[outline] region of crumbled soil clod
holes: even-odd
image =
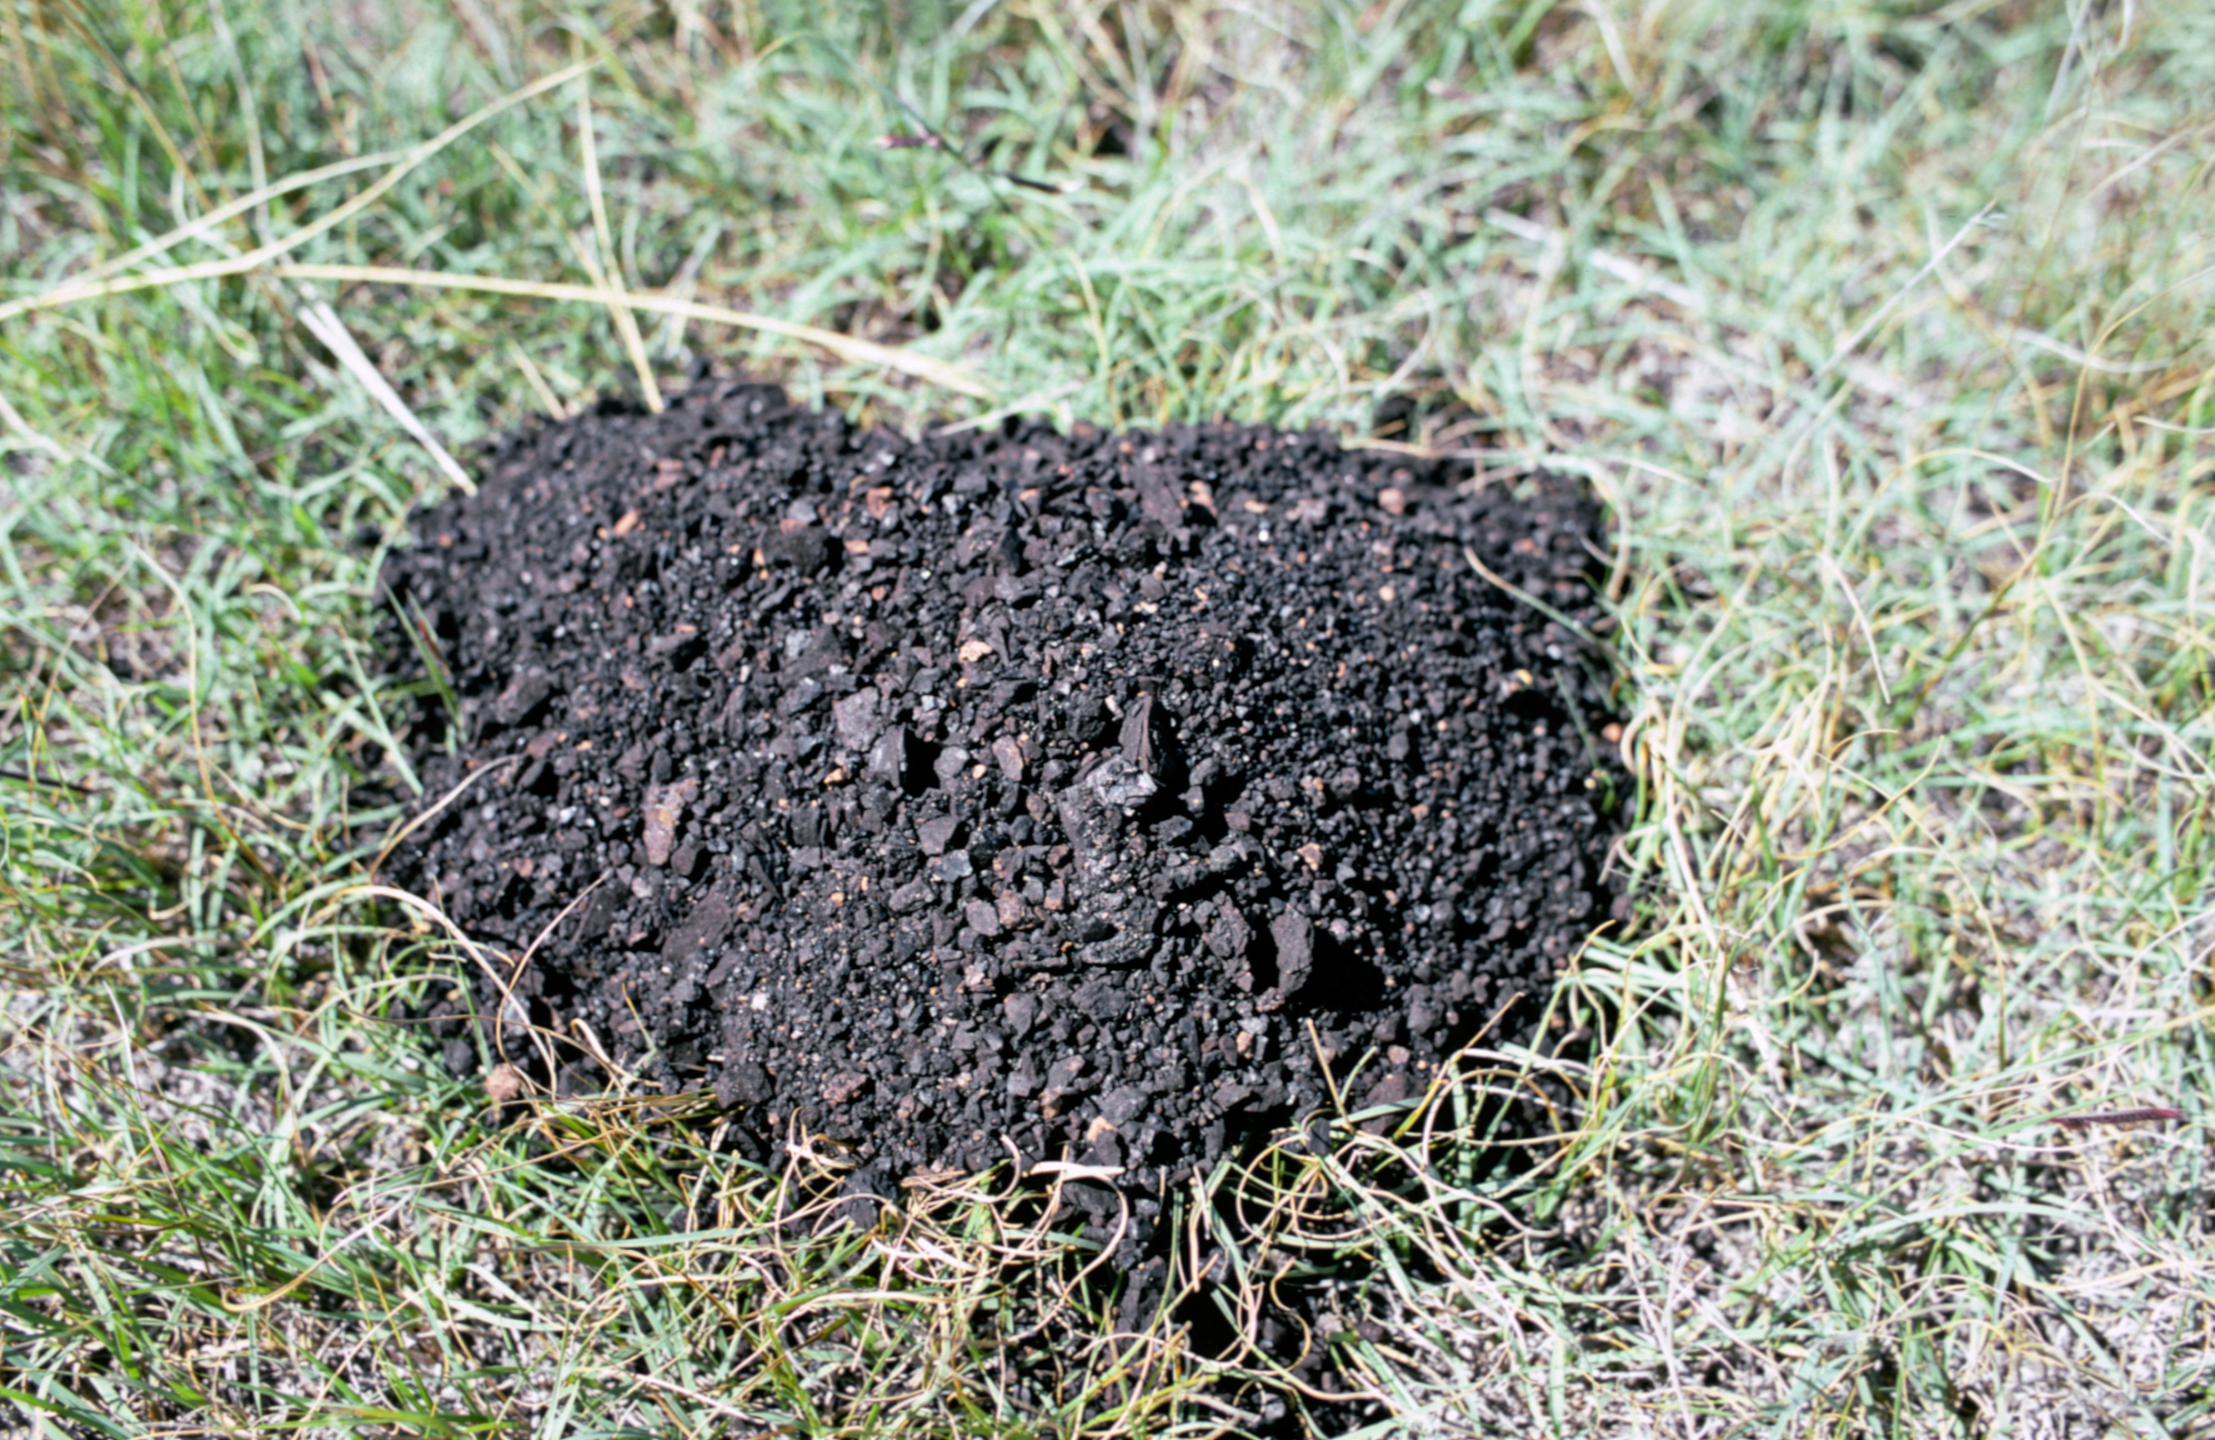
[[[775,386],[704,381],[654,417],[619,404],[494,443],[482,492],[428,511],[385,569],[391,662],[403,670],[434,655],[458,708],[427,698],[409,737],[431,803],[467,778],[475,782],[396,851],[390,873],[526,964],[479,1001],[510,1059],[531,1063],[530,1023],[581,1040],[557,1086],[599,1084],[595,1055],[672,1088],[711,1088],[764,1156],[795,1126],[850,1143],[878,1174],[1062,1159],[1119,1170],[1143,1231],[1160,1193],[1247,1131],[1328,1102],[1325,1063],[1355,1105],[1418,1094],[1445,1057],[1488,1024],[1524,1033],[1560,959],[1604,916],[1611,779],[1603,674],[1571,634],[1475,572],[1466,556],[1589,628],[1597,508],[1566,482],[1476,488],[1450,466],[1242,425],[1112,435],[1023,424],[914,441],[792,406]],[[1113,1220],[1112,1192],[1076,1184],[1072,1198]]]

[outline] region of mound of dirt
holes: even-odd
[[[430,804],[469,781],[400,847],[388,870],[507,956],[511,972],[476,998],[500,1052],[526,1065],[560,1034],[568,1087],[601,1085],[600,1060],[673,1089],[711,1087],[763,1159],[796,1130],[856,1146],[872,1178],[1064,1159],[1118,1173],[1142,1229],[1163,1191],[1247,1131],[1329,1102],[1326,1069],[1352,1105],[1415,1095],[1472,1034],[1524,1032],[1555,966],[1605,914],[1612,759],[1603,675],[1570,632],[1479,574],[1469,559],[1589,628],[1598,511],[1567,483],[1472,487],[1463,470],[1266,429],[1226,426],[1114,435],[1022,424],[913,441],[796,407],[773,385],[704,380],[655,417],[620,403],[493,444],[482,493],[427,511],[383,572],[394,666],[434,665],[451,699],[427,699],[408,737]],[[448,1063],[466,1070],[478,1049],[452,1020]],[[1097,1219],[1115,1209],[1106,1187],[1075,1186]]]

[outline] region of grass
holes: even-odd
[[[825,1199],[834,1156],[761,1175],[714,1151],[713,1116],[639,1095],[533,1105],[507,1125],[385,1017],[468,974],[467,950],[373,893],[359,839],[396,819],[411,781],[387,768],[391,693],[366,653],[376,557],[455,478],[432,452],[617,387],[653,395],[695,354],[741,357],[808,398],[902,427],[1028,411],[1116,426],[1229,416],[1366,433],[1385,393],[1459,398],[1477,420],[1376,439],[1463,451],[1500,484],[1545,465],[1586,474],[1621,523],[1612,573],[1638,917],[1579,956],[1556,1007],[1593,1035],[1558,1134],[1512,1168],[1459,1132],[1477,1090],[1526,1084],[1535,1056],[1487,1055],[1391,1136],[1340,1126],[1331,1154],[1271,1150],[1183,1198],[1194,1233],[1241,1211],[1230,1318],[1285,1267],[1364,1274],[1330,1343],[1390,1414],[1371,1434],[2166,1436],[2214,1433],[2215,1243],[2207,1229],[2215,458],[2209,199],[2215,19],[2191,6],[1604,3],[836,7],[404,0],[365,6],[0,0],[0,990],[0,1412],[19,1433],[1202,1435],[1305,1402],[1251,1350],[1209,1361],[1165,1317],[1120,1337],[1080,1254],[988,1175],[918,1190],[878,1234],[811,1237],[779,1216]],[[2053,1116],[2156,1105],[2181,1123],[2063,1130]],[[877,148],[927,123],[951,148]]]

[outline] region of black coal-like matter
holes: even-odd
[[[453,705],[425,691],[408,739],[430,803],[473,782],[399,849],[387,869],[507,958],[474,999],[477,1035],[453,1009],[438,1018],[457,1072],[478,1063],[480,1041],[526,1067],[544,1052],[527,1027],[562,1037],[566,1086],[604,1084],[596,1056],[667,1088],[713,1089],[748,1147],[768,1159],[795,1130],[846,1142],[878,1177],[1064,1158],[1116,1172],[1143,1230],[1172,1184],[1244,1133],[1327,1104],[1326,1066],[1350,1106],[1414,1096],[1474,1034],[1526,1034],[1557,965],[1605,915],[1613,780],[1605,670],[1576,636],[1470,563],[1587,628],[1604,624],[1592,590],[1598,509],[1568,482],[1472,485],[1466,467],[1245,425],[1066,435],[1030,422],[913,440],[793,406],[773,385],[705,380],[654,416],[620,402],[493,443],[481,493],[424,511],[383,570],[390,664],[439,670]],[[1076,1186],[1098,1219],[1117,1201],[1106,1186]]]

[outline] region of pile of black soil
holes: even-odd
[[[906,1174],[1065,1159],[1119,1173],[1140,1246],[1166,1189],[1247,1133],[1329,1103],[1326,1066],[1355,1106],[1414,1096],[1474,1034],[1526,1035],[1555,967],[1606,914],[1613,760],[1604,673],[1576,635],[1500,582],[1591,628],[1597,508],[1566,482],[1476,486],[1448,464],[1342,449],[1328,437],[1230,425],[1117,435],[1026,424],[912,440],[792,406],[775,386],[705,380],[654,416],[618,403],[493,444],[482,493],[426,511],[384,570],[392,666],[437,672],[408,738],[430,804],[470,781],[394,854],[387,872],[511,958],[515,970],[477,998],[501,1054],[532,1064],[531,1029],[567,1037],[565,1086],[601,1085],[595,1055],[666,1088],[713,1088],[749,1148],[769,1160],[795,1129],[850,1143],[878,1186]],[[1110,1188],[1071,1187],[1097,1222],[1118,1209]],[[476,1064],[474,1040],[450,1027],[449,1064]]]

